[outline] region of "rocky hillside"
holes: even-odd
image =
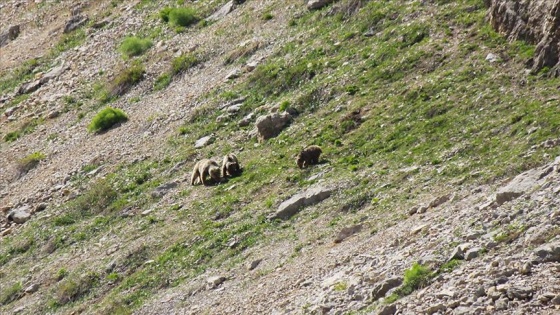
[[[424,1],[310,0],[92,1],[0,0],[0,314],[556,314],[560,312],[560,217],[557,198],[560,188],[560,107],[558,70],[557,1]],[[243,171],[207,185],[191,185],[193,168],[201,158],[219,161],[230,152],[237,156]],[[322,147],[318,162],[299,169],[295,156],[309,144]]]

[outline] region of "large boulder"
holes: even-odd
[[[76,29],[80,27],[89,21],[89,19],[86,15],[76,14],[71,17],[66,23],[64,27],[63,33],[69,33]]]
[[[32,215],[30,206],[26,205],[15,209],[10,212],[7,217],[8,221],[12,221],[18,224],[22,224],[26,222],[30,219]]]
[[[536,72],[545,67],[549,67],[553,69],[552,73],[557,77],[560,73],[560,32],[556,32],[560,27],[560,0],[537,0],[533,1],[519,0],[485,0],[486,5],[489,7],[488,17],[490,22],[495,30],[507,36],[509,40],[516,40],[521,39],[533,44],[537,45],[534,57],[529,64],[532,68],[532,72]]]
[[[291,120],[291,115],[286,112],[281,113],[274,113],[258,117],[256,121],[256,126],[259,137],[263,140],[275,137],[288,125]]]

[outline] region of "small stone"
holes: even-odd
[[[552,298],[550,302],[555,305],[560,305],[560,294],[557,295],[553,298]]]
[[[25,293],[29,293],[30,294],[35,292],[39,289],[39,285],[35,283],[31,285],[24,289]]]
[[[450,261],[456,259],[463,260],[464,258],[464,253],[460,246],[457,246],[453,251],[448,259],[448,261]]]
[[[397,311],[396,306],[395,304],[390,304],[392,305],[387,305],[382,308],[377,314],[378,315],[394,315],[396,312]]]
[[[531,298],[533,294],[533,288],[526,286],[512,286],[507,290],[507,294],[508,298],[513,299],[525,300]]]
[[[503,298],[498,300],[497,300],[495,304],[495,308],[497,311],[506,310],[508,307],[508,303],[509,303],[507,299]]]
[[[532,268],[532,264],[528,262],[525,262],[519,269],[519,273],[521,273],[523,275],[527,275],[531,273]]]
[[[480,248],[476,247],[475,248],[469,249],[464,256],[465,260],[469,261],[470,260],[477,258],[479,255]]]
[[[211,143],[212,143],[213,139],[213,135],[209,135],[201,138],[195,141],[194,147],[196,148],[200,148],[205,146]]]
[[[425,311],[426,314],[431,315],[435,313],[441,312],[445,310],[447,308],[442,304],[441,303],[431,306],[427,309]]]
[[[250,270],[254,270],[262,261],[262,259],[255,259],[257,260],[253,260],[249,265],[248,263],[247,269]]]
[[[212,287],[210,288],[215,288],[217,287],[227,280],[227,278],[223,276],[212,276],[214,277],[210,277],[207,279],[207,283]]]

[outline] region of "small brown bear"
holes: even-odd
[[[240,172],[240,168],[238,160],[235,154],[231,153],[227,154],[229,155],[224,156],[222,163],[222,178],[226,178],[227,175],[232,176],[236,175]]]
[[[303,150],[298,154],[296,162],[299,168],[303,168],[310,165],[319,163],[319,157],[322,152],[321,148],[319,146],[315,145],[311,145]]]
[[[191,178],[191,185],[195,185],[198,180],[204,185],[208,185],[209,183],[206,179],[207,175],[217,183],[221,182],[220,173],[220,168],[217,162],[209,159],[202,159],[195,164]]]

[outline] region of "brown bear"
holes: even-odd
[[[195,164],[191,178],[191,185],[195,185],[198,179],[203,185],[207,185],[210,183],[206,179],[207,175],[208,176],[217,183],[221,182],[220,173],[220,168],[217,162],[209,159],[202,159]]]
[[[229,155],[224,156],[222,163],[222,178],[226,178],[227,175],[232,176],[236,175],[240,172],[240,168],[238,160],[235,154],[231,153],[227,154]]]
[[[319,157],[322,152],[321,148],[319,146],[315,145],[311,145],[300,152],[297,157],[296,162],[299,168],[303,168],[310,165],[314,164],[318,164],[319,160]]]

